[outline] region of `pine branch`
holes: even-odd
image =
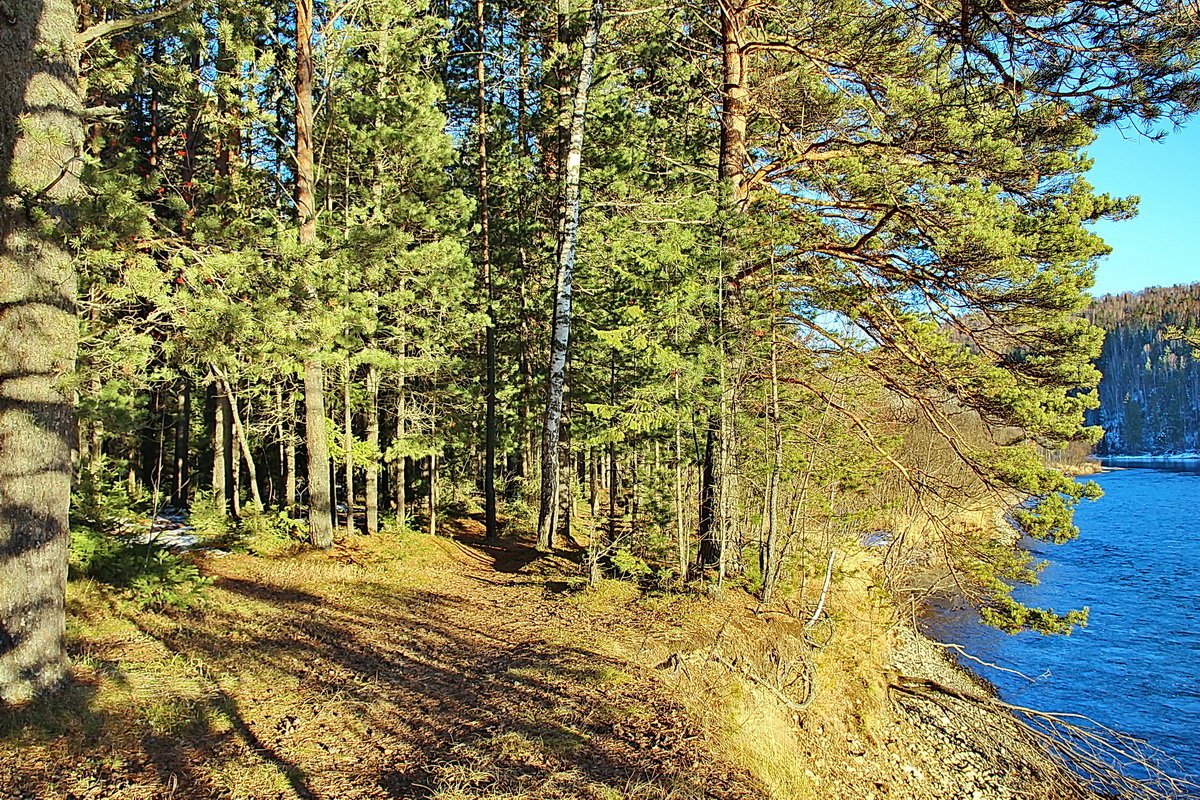
[[[191,6],[192,0],[181,0],[155,11],[131,17],[97,23],[77,34],[75,42],[78,47],[85,47],[99,39],[133,27],[157,21],[171,16]]]

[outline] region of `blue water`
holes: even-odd
[[[951,614],[932,624],[934,636],[961,645],[979,659],[1020,671],[1033,681],[962,660],[998,687],[1003,698],[1015,704],[1048,711],[1081,713],[1104,725],[1144,739],[1179,762],[1173,772],[1200,777],[1200,464],[1154,464],[1151,468],[1124,462],[1114,471],[1093,477],[1106,493],[1100,501],[1083,504],[1075,514],[1081,538],[1063,546],[1030,543],[1035,556],[1049,561],[1039,586],[1019,588],[1013,595],[1026,604],[1059,610],[1090,607],[1089,625],[1067,637],[1044,637],[1032,632],[1011,636]]]

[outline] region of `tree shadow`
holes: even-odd
[[[356,599],[309,593],[266,579],[227,575],[217,585],[242,599],[207,613],[148,617],[139,624],[176,657],[205,665],[219,691],[207,702],[232,722],[232,730],[220,735],[209,724],[185,734],[174,748],[155,743],[160,782],[172,778],[188,797],[220,792],[204,763],[255,755],[288,780],[282,798],[428,798],[455,791],[474,798],[519,793],[532,798],[620,796],[636,785],[645,797],[761,797],[755,781],[698,745],[702,735],[681,707],[665,699],[652,678],[625,664],[582,647],[553,643],[531,633],[521,617],[472,608],[467,600],[427,591],[400,591],[390,583],[363,584]]]
[[[21,703],[62,683],[68,665],[63,646],[68,510],[74,425],[71,402],[58,384],[72,369],[76,335],[74,266],[59,237],[45,233],[46,220],[63,216],[77,182],[71,170],[83,129],[74,49],[75,9],[67,0],[33,0],[2,5],[0,16],[0,586],[0,702]]]

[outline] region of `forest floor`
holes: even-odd
[[[0,800],[17,800],[346,798],[668,800],[759,798],[1041,798],[1023,766],[1000,766],[957,733],[933,730],[950,721],[930,707],[904,709],[886,700],[887,648],[872,642],[874,621],[842,617],[823,644],[790,635],[795,617],[771,622],[750,596],[734,590],[717,599],[644,595],[626,583],[580,592],[578,553],[541,554],[521,544],[488,544],[474,520],[452,522],[440,536],[352,536],[331,551],[268,560],[240,554],[198,557],[213,582],[207,603],[190,610],[140,611],[90,581],[73,582],[69,599],[75,682],[55,698],[0,713]],[[800,682],[805,690],[790,699],[779,690]],[[795,640],[799,649],[785,652],[778,642]]]

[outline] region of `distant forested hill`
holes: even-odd
[[[1088,423],[1102,425],[1108,431],[1096,449],[1099,455],[1181,452],[1200,449],[1200,363],[1187,343],[1165,339],[1164,332],[1169,326],[1200,327],[1200,284],[1150,288],[1140,292],[1100,297],[1085,314],[1108,334],[1097,366],[1104,375],[1099,388],[1101,407],[1088,413]]]

